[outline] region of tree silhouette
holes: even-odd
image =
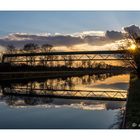
[[[49,44],[44,44],[41,46],[41,50],[44,52],[51,52],[53,47],[53,45]]]
[[[28,51],[33,51],[37,49],[38,49],[38,45],[33,43],[27,43],[29,44],[25,44],[23,50]]]
[[[132,27],[124,28],[124,29],[126,33],[125,35],[126,37],[126,43],[124,48],[126,49],[130,48],[130,51],[133,56],[134,60],[134,63],[132,63],[133,66],[140,75],[140,28],[134,25],[130,26]],[[133,51],[133,47],[131,51],[131,49],[132,45],[136,46],[135,47]]]
[[[14,45],[11,44],[6,47],[6,52],[10,53],[14,53],[16,49]]]

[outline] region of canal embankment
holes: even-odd
[[[130,77],[130,83],[128,93],[128,97],[127,101],[125,114],[124,119],[123,128],[132,129],[136,128],[136,129],[140,128],[140,78],[135,74],[131,74]]]

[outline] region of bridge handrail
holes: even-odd
[[[40,53],[36,52],[24,53],[19,53],[9,54],[7,53],[3,54],[3,57],[11,57],[26,56],[34,56],[49,55],[75,55],[86,54],[84,55],[89,54],[125,54],[129,52],[126,50],[115,50],[107,51],[109,50],[104,50],[102,51],[84,51],[70,52],[38,52]]]
[[[34,88],[32,90],[47,90],[47,91],[70,91],[70,92],[121,92],[121,93],[127,93],[127,91],[126,90],[106,90],[106,91],[105,90],[68,90],[68,89],[62,90],[62,89],[46,89],[46,88]],[[10,88],[14,90],[20,90],[21,89],[23,90],[23,89],[28,89],[28,88]],[[29,89],[30,89],[30,88]]]

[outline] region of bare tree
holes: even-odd
[[[53,47],[53,45],[49,44],[44,44],[41,46],[41,50],[44,52],[51,52]]]
[[[53,45],[49,44],[43,44],[40,49],[41,49],[42,52],[51,52],[53,47]],[[45,55],[42,59],[41,57],[41,62],[43,65],[47,65],[48,63],[48,60],[51,59],[52,60],[54,56],[49,56]],[[49,63],[52,67],[53,66],[53,62],[51,62]]]
[[[33,43],[27,43],[29,44],[25,44],[23,48],[23,50],[28,51],[34,51],[38,49],[38,45]]]
[[[140,73],[140,28],[134,25],[124,28],[125,32],[125,43],[119,47],[124,50],[128,50],[131,54],[132,55],[134,60],[133,62],[129,61],[131,65],[135,68],[138,73]],[[127,53],[126,56],[127,58]]]
[[[6,47],[6,52],[9,53],[14,53],[16,50],[15,46],[11,44]]]

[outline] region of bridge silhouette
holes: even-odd
[[[58,66],[63,65],[71,67],[76,66],[91,67],[95,67],[96,64],[95,63],[97,62],[104,66],[104,67],[108,66],[103,62],[107,61],[112,64],[112,62],[117,61],[126,62],[130,64],[132,66],[134,66],[133,56],[131,55],[129,51],[123,50],[113,50],[107,51],[109,50],[106,50],[102,51],[86,51],[68,52],[39,52],[19,53],[3,54],[2,59],[2,63],[8,63],[6,62],[13,64],[25,64],[33,66],[40,65],[53,67],[54,66]]]
[[[80,66],[94,68],[97,62],[105,69],[108,67],[108,64],[103,63],[105,62],[109,63],[112,65],[116,64],[117,61],[124,63],[124,67],[136,67],[133,57],[133,56],[129,51],[123,50],[113,50],[109,51],[88,51],[66,52],[37,52],[23,53],[7,54],[3,54],[2,59],[2,63],[7,63],[21,65],[19,64],[24,64],[32,66],[37,66],[39,65],[52,67],[56,66],[56,67],[61,65],[68,66],[68,67],[79,66],[77,62],[81,62]],[[128,94],[126,90],[110,90],[106,91],[102,90],[86,90],[64,89],[56,89],[42,88],[32,87],[32,83],[31,85],[27,85],[26,87],[2,87],[2,92],[4,96],[14,97],[30,97],[28,98],[37,97],[59,98],[70,99],[85,99],[94,100],[113,101],[126,101],[128,97],[127,96]]]
[[[106,61],[112,63],[114,61],[118,61],[127,62],[128,66],[125,65],[125,67],[130,67],[134,66],[133,56],[131,55],[129,51],[123,50],[113,50],[107,51],[109,50],[105,50],[103,51],[87,51],[67,52],[39,52],[19,53],[3,54],[2,59],[2,63],[8,63],[6,62],[13,64],[24,64],[33,66],[40,65],[53,67],[54,66],[60,66],[60,62],[64,64],[65,66],[69,66],[72,67],[74,61],[75,62],[81,62],[82,67],[95,67],[96,62],[100,63],[102,66],[102,68],[106,69],[108,65],[102,62]],[[81,98],[101,100],[126,100],[127,96],[127,95],[126,91],[98,91],[76,90],[72,90],[64,89],[66,90],[55,89],[51,89],[43,88],[39,89],[31,87],[29,88],[17,88],[17,87],[13,89],[12,88],[8,89],[3,89],[4,93],[8,94],[12,93],[12,95],[40,96],[58,97],[69,98]],[[25,93],[21,93],[21,91],[26,91]],[[38,92],[40,92],[43,94],[38,94]]]
[[[135,67],[135,63],[131,54],[131,53],[125,50],[112,50],[110,51],[106,50],[104,51],[88,51],[66,52],[36,52],[7,54],[3,54],[2,59],[2,63],[7,63],[19,65],[21,64],[25,64],[31,66],[45,66],[54,67],[64,66],[71,67],[80,66],[88,68],[95,68],[97,63],[101,65],[104,70],[108,68],[109,64],[113,65],[117,65],[117,61],[121,62],[121,67],[123,68],[122,62],[124,65],[124,67]],[[23,97],[35,98],[33,97],[40,98],[57,98],[68,99],[93,100],[114,101],[126,101],[127,99],[127,94],[128,94],[126,90],[106,90],[108,91],[102,90],[82,90],[68,89],[52,88],[44,87],[38,88],[32,85],[23,86],[19,87],[2,87],[2,92],[4,96],[14,97],[18,97],[25,98]]]
[[[127,92],[124,90],[110,90],[106,91],[100,90],[58,90],[40,89],[36,89],[28,90],[25,88],[15,88],[13,89],[7,88],[3,90],[3,94],[6,95],[18,96],[29,97],[51,97],[56,98],[73,99],[84,99],[97,100],[114,101],[126,101],[127,96]]]
[[[25,53],[3,54],[2,59],[2,63],[21,64],[25,64],[33,66],[40,65],[53,67],[54,65],[56,66],[61,64],[58,62],[63,62],[65,66],[72,66],[72,62],[81,62],[82,66],[85,67],[94,67],[95,62],[99,62],[103,67],[103,68],[107,68],[108,64],[102,63],[105,61],[112,63],[114,61],[118,61],[127,62],[128,66],[125,65],[125,67],[133,66],[134,65],[133,56],[128,51],[124,50],[115,50],[107,51],[109,50],[106,50],[102,51],[87,51],[67,52],[35,52]],[[28,87],[24,88],[17,88],[17,87],[13,89],[11,88],[7,89],[3,88],[3,93],[7,94],[11,94],[15,96],[19,95],[20,96],[31,96],[46,97],[44,96],[63,98],[73,98],[78,99],[76,98],[84,99],[105,100],[126,100],[127,96],[127,92],[125,91],[100,91],[76,90],[72,90],[64,89],[66,90],[41,88],[41,89],[30,87],[29,89]],[[85,63],[88,62],[88,65]],[[42,93],[40,95],[39,91],[40,92]],[[24,91],[24,93],[22,92],[20,91]],[[55,62],[56,64],[52,63]],[[90,66],[89,64],[90,61]]]
[[[20,97],[46,97],[55,98],[74,99],[82,99],[95,100],[114,101],[126,101],[127,95],[127,91],[125,90],[94,90],[96,89],[91,90],[87,89],[89,90],[84,89],[84,90],[75,89],[75,86],[84,84],[85,85],[89,85],[95,83],[99,80],[100,81],[101,81],[118,74],[114,74],[110,73],[111,74],[106,73],[106,74],[95,75],[87,76],[88,75],[77,77],[68,77],[64,79],[58,79],[58,81],[55,77],[54,79],[38,80],[38,82],[33,80],[33,81],[27,80],[29,81],[19,81],[17,80],[16,82],[12,83],[9,81],[6,82],[8,83],[2,84],[1,82],[1,84],[2,93],[5,95]]]

